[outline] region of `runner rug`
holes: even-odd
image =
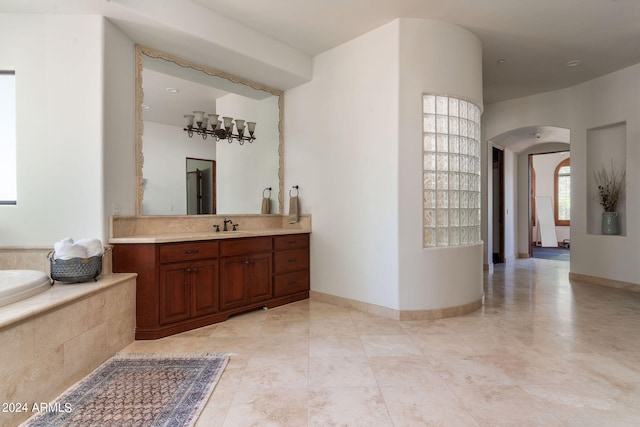
[[[81,426],[169,426],[173,427],[194,425],[228,362],[228,356],[219,354],[198,354],[176,355],[120,353],[107,361],[84,379],[69,389],[53,402],[49,404],[46,411],[38,413],[24,423],[24,427]]]

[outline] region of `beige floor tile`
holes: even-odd
[[[429,386],[440,387],[444,390],[447,386],[440,376],[426,358],[418,356],[409,356],[397,357],[393,356],[391,357],[373,357],[369,358],[369,364],[380,387],[420,387]]]
[[[411,339],[424,356],[431,357],[436,357],[448,355],[456,355],[463,356],[473,354],[473,346],[463,336],[446,333],[441,334],[437,334],[420,335],[411,335]]]
[[[330,357],[353,356],[358,356],[362,357],[366,355],[361,339],[357,336],[345,336],[340,335],[336,336],[311,336],[309,342],[309,357]]]
[[[299,335],[308,336],[309,332],[309,324],[308,320],[285,320],[281,319],[273,320],[269,318],[265,321],[260,333],[261,336],[295,336]]]
[[[335,426],[363,427],[382,426],[391,426],[392,422],[380,390],[376,387],[346,387],[344,388],[311,388],[309,396],[309,421],[308,426],[318,427]]]
[[[300,389],[284,388],[286,389],[269,388],[271,389],[247,390],[241,390],[236,393],[222,426],[231,427],[252,426],[297,427],[303,425],[307,425],[309,393],[306,388]]]
[[[466,357],[454,356],[448,357],[434,357],[429,359],[441,377],[448,383],[456,385],[469,385],[484,386],[507,385],[514,384],[514,381],[507,375],[503,369],[496,365],[496,360],[502,360],[500,356],[470,356]]]
[[[127,352],[173,353],[222,352],[232,356],[196,426],[201,427],[236,426],[429,426],[637,426],[640,415],[640,294],[576,282],[568,281],[569,262],[526,259],[495,266],[494,273],[485,272],[485,305],[479,310],[460,317],[423,321],[396,321],[315,300],[307,300],[268,310],[257,310],[230,318],[225,322],[154,341],[138,341],[125,348]]]
[[[381,387],[382,393],[395,427],[434,426],[479,426],[463,405],[447,388],[435,387]]]
[[[518,426],[523,427],[528,426],[553,427],[565,425],[553,415],[549,413],[548,409],[543,402],[538,401],[518,386],[454,386],[453,390],[455,394],[461,401],[480,426]]]
[[[309,385],[315,387],[376,387],[377,383],[368,361],[367,357],[325,357],[321,358],[309,358]]]
[[[408,335],[361,335],[360,338],[363,344],[366,353],[368,357],[397,356],[408,356],[412,355],[417,356],[422,356],[421,352]]]
[[[581,384],[539,385],[523,386],[525,391],[545,405],[554,416],[568,426],[637,426],[640,419],[640,406],[629,406],[612,388],[595,383],[583,383]]]
[[[253,357],[289,358],[308,357],[309,353],[309,336],[261,336],[252,340],[253,344],[252,353]]]
[[[239,388],[241,390],[251,390],[267,388],[285,388],[289,387],[300,388],[306,388],[309,384],[309,363],[307,357],[302,357],[283,360],[270,358],[251,358],[245,368]]]
[[[309,328],[309,332],[311,336],[324,335],[328,335],[335,336],[339,335],[344,336],[358,336],[358,330],[349,315],[347,318],[342,317],[338,319],[322,319],[314,318],[310,321]]]

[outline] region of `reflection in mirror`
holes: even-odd
[[[137,46],[137,112],[138,131],[137,146],[138,192],[137,215],[182,215],[194,213],[241,214],[261,214],[263,188],[274,188],[271,213],[282,212],[283,195],[282,140],[282,92],[177,58],[155,50]],[[191,137],[184,127],[184,116],[194,111],[203,111],[207,114],[217,114],[256,123],[255,140],[240,145],[237,140],[222,139],[218,141],[210,134],[206,139],[194,132]],[[185,178],[185,159],[207,159],[214,163],[211,192],[208,188],[205,193],[216,196],[204,204],[192,202],[191,187],[197,200],[198,189],[204,188],[197,184],[197,177]],[[194,179],[194,185],[186,184],[186,179]],[[208,168],[193,168],[203,171]]]
[[[216,214],[215,169],[216,162],[211,160],[186,158],[186,180],[187,202],[187,215]]]

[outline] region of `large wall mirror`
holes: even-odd
[[[214,188],[200,189],[212,194],[213,199],[211,203],[216,214],[261,214],[263,189],[272,188],[271,213],[283,213],[283,92],[204,66],[190,62],[151,48],[137,46],[136,50],[137,174],[137,215],[179,215],[210,213],[208,209],[193,209],[190,205],[194,184],[188,181],[192,175],[187,159],[200,159],[215,163]],[[255,140],[241,145],[237,140],[219,139],[209,134],[206,139],[195,133],[190,137],[186,131],[184,115],[193,114],[193,110],[207,113],[255,122]]]

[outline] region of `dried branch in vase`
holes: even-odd
[[[616,212],[616,208],[625,186],[626,171],[623,169],[616,169],[614,166],[612,160],[610,170],[608,170],[603,166],[598,170],[593,173],[598,190],[598,199],[605,212]]]

